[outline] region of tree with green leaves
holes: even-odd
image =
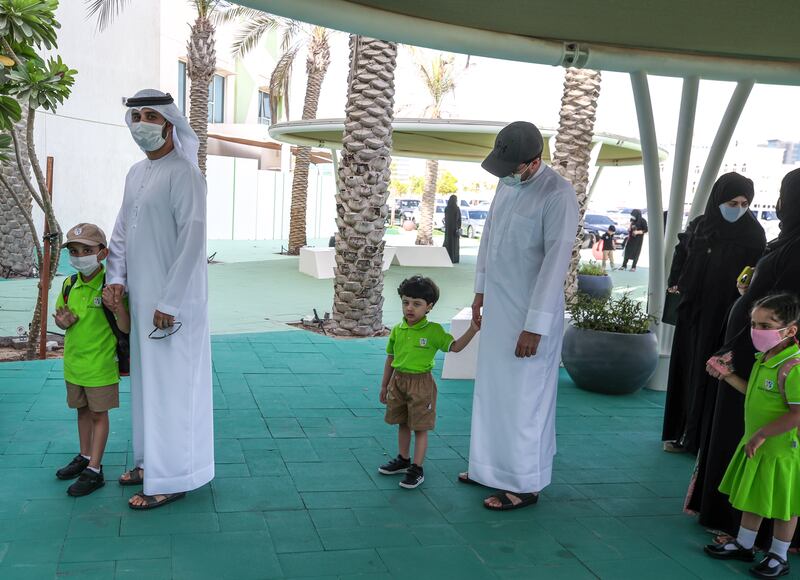
[[[301,119],[307,120],[316,118],[322,85],[330,63],[329,29],[278,17],[251,8],[233,7],[217,14],[218,23],[239,22],[241,27],[233,44],[234,55],[241,57],[255,48],[266,33],[273,30],[281,33],[280,55],[270,78],[270,108],[273,121],[277,120],[281,111],[285,119],[289,119],[289,89],[293,65],[299,54],[305,49],[306,59],[306,91]],[[311,146],[297,147],[292,185],[288,253],[295,256],[307,242],[306,221]]]
[[[440,53],[430,56],[429,51],[414,48],[410,49],[415,59],[418,72],[430,97],[430,101],[424,112],[425,116],[432,119],[438,119],[442,117],[444,100],[455,91],[458,75],[458,69],[455,55]],[[438,170],[438,161],[430,159],[426,161],[426,173],[422,200],[420,204],[420,221],[417,233],[416,245],[433,245],[433,220],[437,188]]]
[[[13,200],[33,239],[40,279],[40,290],[29,330],[27,353],[28,358],[34,358],[43,319],[42,294],[50,289],[42,287],[41,277],[44,273],[44,252],[30,213],[31,200],[42,210],[49,233],[44,242],[49,247],[51,258],[46,280],[51,281],[57,270],[63,234],[55,215],[44,171],[35,151],[33,135],[38,110],[53,112],[70,94],[77,71],[69,68],[58,55],[45,58],[41,53],[50,52],[57,48],[57,31],[61,26],[55,18],[58,0],[0,0],[0,121],[0,166],[15,165],[20,183],[11,183],[4,172],[0,172],[0,190]]]
[[[437,179],[436,192],[439,194],[455,194],[458,190],[457,185],[458,179],[449,171],[445,170]]]
[[[222,0],[190,0],[197,10],[197,18],[190,28],[190,35],[187,45],[187,75],[190,81],[190,94],[189,123],[199,139],[198,165],[204,176],[206,169],[208,130],[208,103],[209,87],[216,69],[215,29],[212,18],[216,12],[228,5]],[[104,30],[113,23],[115,17],[121,13],[131,0],[84,0],[90,17],[97,16],[99,29]]]

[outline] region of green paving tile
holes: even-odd
[[[282,573],[268,533],[263,532],[229,532],[210,534],[197,534],[175,535],[172,540],[173,573],[176,578],[257,579],[280,577]]]
[[[359,463],[351,461],[343,461],[326,464],[324,469],[321,469],[319,464],[311,463],[286,463],[298,491],[302,492],[325,491],[348,491],[371,490],[375,488],[374,484]]]
[[[172,571],[172,562],[171,558],[157,559],[125,560],[117,561],[116,566],[116,580],[140,580],[145,578],[148,580],[170,580],[173,578]]]
[[[465,547],[455,546],[428,546],[426,547],[396,548],[379,548],[378,553],[392,574],[403,576],[408,574],[408,562],[419,562],[424,564],[414,567],[414,578],[437,580],[443,578],[468,578],[477,580],[485,578],[493,578],[494,574],[490,570],[477,556],[473,551]]]
[[[266,510],[299,509],[303,507],[303,503],[290,478],[282,476],[272,477],[228,478],[213,481],[214,499],[217,512],[262,511]]]
[[[521,578],[541,578],[549,580],[593,580],[598,577],[580,563],[573,563],[571,562],[566,564],[544,565],[525,567],[502,570],[496,570],[496,574],[498,578],[510,580],[517,580]]]
[[[350,550],[368,548],[375,548],[405,546],[418,546],[419,544],[415,536],[405,526],[394,524],[396,525],[347,527],[318,529],[318,532],[325,550]]]
[[[333,528],[333,529],[354,527],[361,523],[357,517],[354,509],[316,509],[308,511],[315,526],[318,530]]]
[[[278,554],[289,553],[312,552],[321,552],[323,547],[313,523],[307,511],[275,511],[271,512],[265,512],[264,517],[268,526],[275,550]]]
[[[253,476],[288,476],[289,474],[284,460],[278,450],[246,450],[244,454],[250,474]]]
[[[351,492],[347,491],[341,492],[306,492],[301,494],[305,505],[309,510],[335,508],[352,508],[353,506],[370,507],[381,507],[385,506],[387,501],[384,495],[378,490],[368,491]]]
[[[64,543],[63,538],[57,539],[35,539],[15,541],[8,543],[2,561],[3,566],[23,566],[31,564],[49,563],[58,562],[61,555],[62,547]]]
[[[673,560],[664,557],[657,559],[640,559],[610,560],[598,562],[585,562],[586,567],[592,572],[601,578],[612,578],[622,580],[631,580],[645,578],[649,580],[673,580],[677,578],[695,578],[699,577]]]
[[[14,541],[32,539],[63,538],[66,534],[69,524],[69,516],[47,516],[43,517],[37,516],[24,515],[11,520],[0,520],[0,541]]]
[[[59,564],[57,572],[58,578],[78,578],[82,580],[106,580],[114,577],[116,565],[114,561],[108,562],[93,562],[65,563]]]
[[[267,529],[265,518],[261,512],[234,512],[232,513],[223,513],[218,515],[219,525],[222,532],[263,531]]]
[[[99,562],[111,560],[145,559],[164,558],[170,556],[170,536],[148,536],[111,537],[89,538],[68,538],[64,543],[63,552],[60,562]]]
[[[57,564],[54,562],[50,563],[30,563],[16,564],[8,566],[0,566],[0,574],[4,580],[40,580],[44,578],[55,578],[57,571]]]
[[[132,512],[129,516],[121,518],[120,536],[142,536],[162,534],[178,534],[212,532],[219,532],[219,522],[216,513],[199,513],[177,514],[160,512],[156,511],[152,513],[138,513]]]
[[[66,535],[71,538],[102,537],[115,537],[120,535],[120,516],[114,516],[98,515],[92,513],[74,517],[70,520],[69,529]]]
[[[387,571],[382,558],[375,550],[346,550],[348,551],[321,552],[302,554],[285,554],[279,555],[279,560],[284,573],[288,577],[301,577],[318,576],[321,571],[325,571],[337,576],[352,574],[369,574]]]

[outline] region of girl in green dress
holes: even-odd
[[[705,546],[705,553],[718,559],[753,561],[755,557],[754,543],[763,518],[774,519],[774,535],[771,548],[762,561],[751,569],[752,575],[763,578],[775,578],[789,573],[787,555],[800,513],[800,442],[797,435],[800,422],[800,365],[800,349],[797,344],[798,322],[800,318],[800,300],[792,294],[776,294],[757,301],[751,313],[751,332],[754,345],[759,352],[748,383],[735,374],[724,357],[710,359],[707,370],[713,376],[723,379],[734,388],[745,394],[745,432],[719,487],[720,491],[728,496],[733,507],[743,512],[738,539],[727,543]]]

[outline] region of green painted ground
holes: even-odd
[[[664,394],[647,391],[618,399],[582,392],[562,377],[558,410],[558,453],[554,481],[535,508],[507,513],[490,512],[480,505],[485,490],[456,483],[456,475],[467,463],[472,382],[440,381],[439,417],[426,468],[426,482],[415,492],[397,488],[398,479],[378,475],[377,466],[396,453],[394,431],[384,423],[377,397],[385,340],[337,341],[304,332],[274,332],[213,337],[217,477],[212,484],[157,512],[136,514],[125,506],[130,493],[113,482],[129,463],[129,396],[123,384],[122,408],[112,413],[112,433],[105,462],[107,487],[86,498],[71,499],[53,473],[77,452],[73,414],[66,408],[60,361],[3,364],[0,374],[0,578],[162,579],[339,578],[379,579],[580,578],[638,579],[720,578],[747,574],[744,563],[722,564],[704,557],[700,548],[710,537],[680,510],[693,461],[660,451],[659,434]]]

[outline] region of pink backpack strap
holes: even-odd
[[[800,358],[794,357],[781,364],[778,374],[778,386],[781,394],[788,407],[789,403],[786,395],[785,384],[788,376],[792,370],[794,368],[800,365]]]

